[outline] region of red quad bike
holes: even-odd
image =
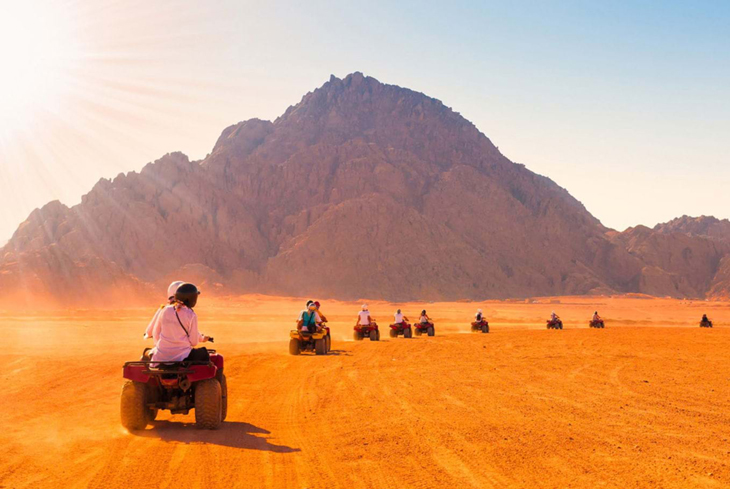
[[[547,329],[563,329],[563,325],[562,320],[558,319],[554,320],[547,320]]]
[[[593,320],[589,321],[589,327],[592,328],[605,328],[605,324],[603,320],[602,319],[595,321]]]
[[[425,333],[429,336],[435,336],[435,327],[433,322],[425,323],[418,323],[414,323],[415,333],[416,336],[420,336]]]
[[[403,335],[404,338],[412,338],[413,333],[411,325],[405,322],[401,322],[403,323],[398,323],[390,324],[390,338],[396,338],[400,335]]]
[[[360,341],[367,337],[372,341],[379,341],[380,337],[378,326],[375,322],[371,322],[370,324],[366,326],[358,325],[354,327],[353,338],[356,341]]]
[[[488,321],[484,320],[483,320],[479,322],[475,321],[471,323],[471,331],[473,332],[477,332],[481,331],[483,333],[489,333],[489,325]]]
[[[708,320],[709,321],[701,321],[699,325],[701,326],[699,327],[704,327],[711,328],[713,327],[712,322]]]
[[[227,416],[227,384],[224,372],[224,358],[214,350],[208,349],[210,362],[155,362],[146,359],[124,363],[123,376],[126,380],[121,393],[121,423],[129,431],[142,430],[155,419],[160,408],[169,410],[174,414],[187,414],[194,408],[196,426],[201,429],[217,429]]]

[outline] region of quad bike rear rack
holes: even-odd
[[[216,366],[211,360],[207,361],[187,361],[165,362],[149,360],[139,360],[124,363],[123,368],[132,367],[148,367],[142,373],[149,376],[176,374],[190,374],[196,371],[190,367],[194,366]],[[208,354],[215,354],[216,350],[212,349],[208,349]],[[150,349],[148,347],[144,353]]]

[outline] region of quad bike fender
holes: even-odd
[[[190,382],[194,382],[204,380],[211,379],[216,377],[217,369],[216,365],[194,365],[189,368],[194,372],[187,374],[187,377]]]
[[[354,330],[360,332],[364,333],[368,333],[373,330],[377,331],[379,329],[378,328],[377,324],[371,323],[370,325],[362,326],[363,325],[358,325],[354,327]]]
[[[307,336],[314,340],[317,340],[325,338],[329,332],[326,330],[321,331]],[[290,338],[299,340],[300,341],[305,341],[303,335],[297,330],[290,330]]]
[[[224,366],[224,357],[220,355],[216,354],[213,354],[209,356],[212,363],[213,363],[218,371],[222,371]]]
[[[150,376],[144,373],[147,368],[144,366],[132,365],[124,366],[123,373],[123,378],[137,382],[146,383],[150,380]]]

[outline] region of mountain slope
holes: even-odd
[[[70,209],[52,203],[25,222],[0,254],[0,286],[19,286],[30,295],[50,292],[55,276],[65,277],[66,293],[72,297],[75,283],[97,284],[90,293],[100,297],[119,286],[147,292],[176,276],[194,277],[205,285],[231,292],[246,291],[353,299],[359,297],[386,298],[390,300],[484,298],[610,292],[641,292],[647,288],[660,295],[705,294],[711,282],[688,277],[691,287],[678,287],[674,280],[645,281],[647,267],[663,267],[638,250],[630,235],[613,235],[563,188],[504,157],[472,124],[434,98],[354,73],[343,79],[333,77],[273,122],[252,119],[225,129],[207,159],[196,163],[179,153],[169,154],[139,172],[100,181],[79,205]],[[98,280],[96,267],[109,266],[108,280]],[[40,278],[29,285],[23,276],[30,273]]]

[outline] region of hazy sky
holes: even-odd
[[[167,152],[182,151],[194,159],[204,158],[225,126],[253,117],[272,120],[334,74],[340,77],[356,71],[436,97],[477,125],[509,158],[555,180],[585,204],[605,225],[619,229],[640,223],[650,225],[684,214],[730,217],[730,2],[570,1],[397,1],[220,1],[0,0],[0,243],[4,243],[32,210],[55,198],[73,206],[99,179],[138,169]]]

